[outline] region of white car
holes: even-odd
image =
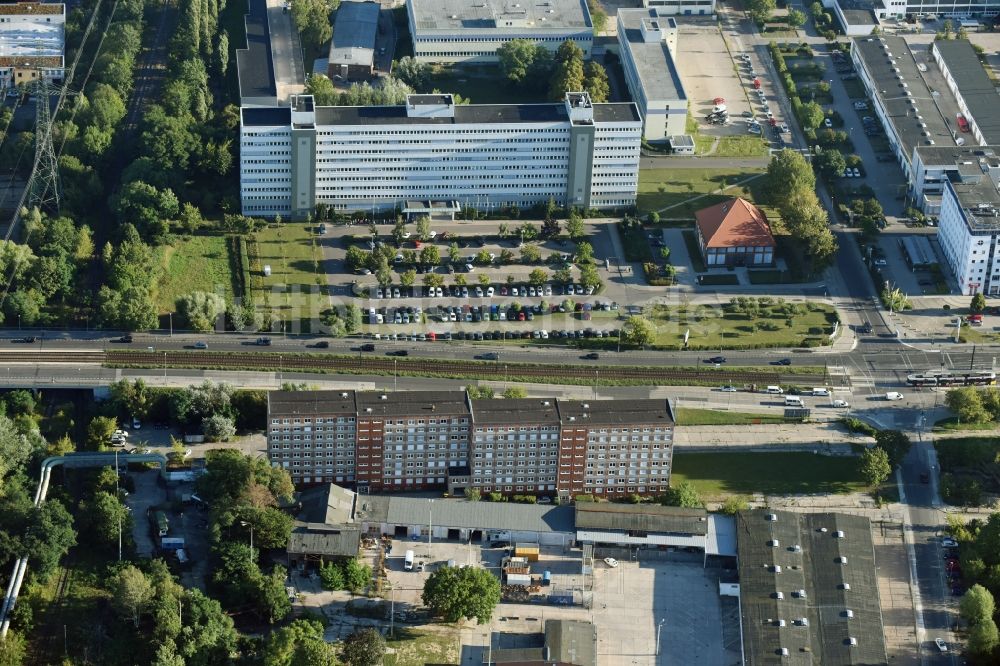
[[[835,399],[832,404],[836,408],[845,408],[849,407],[849,403],[847,401],[840,399]]]
[[[486,295],[489,299],[493,297],[495,292],[495,288],[491,286],[489,287],[488,287],[486,291]]]
[[[938,651],[943,653],[948,652],[948,645],[943,638],[938,637],[934,639],[935,646],[937,647]]]
[[[133,430],[140,430],[142,426],[141,427],[141,423],[139,419],[133,416],[132,421],[132,426]]]
[[[831,118],[825,118],[824,120],[824,124],[825,128],[831,128],[833,127]]]
[[[605,564],[611,568],[616,568],[619,566],[619,562],[614,558],[608,557],[604,559]]]
[[[887,392],[885,395],[885,399],[889,401],[896,401],[903,400],[904,397],[902,393],[898,392]]]
[[[731,385],[727,385],[720,388],[721,393],[722,392],[737,392],[738,390],[735,386]]]
[[[949,537],[941,538],[941,546],[947,548],[954,548],[958,547],[958,542],[954,539]]]
[[[476,288],[475,286],[475,293],[476,297],[483,297],[484,293],[483,290],[481,286],[477,286]]]

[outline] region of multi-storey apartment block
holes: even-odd
[[[472,486],[485,492],[558,494],[591,493],[604,496],[663,491],[668,488],[672,456],[673,414],[667,400],[607,401],[568,401],[552,399],[470,400],[466,393],[443,391],[418,392],[280,391],[269,394],[268,421],[268,454],[272,464],[288,470],[294,482],[307,484],[331,482],[354,485],[377,493],[447,486],[452,491]]]
[[[40,79],[52,84],[61,84],[64,76],[65,18],[65,5],[60,3],[20,2],[0,5],[0,87],[7,88]]]
[[[944,255],[957,279],[962,293],[968,295],[978,293],[989,295],[1000,295],[1000,172],[1000,159],[995,156],[983,156],[978,161],[962,164],[958,170],[947,172],[941,201],[938,238]]]
[[[452,95],[411,95],[404,106],[376,107],[315,107],[311,96],[296,96],[290,108],[242,108],[241,113],[241,199],[245,215],[305,217],[320,202],[338,210],[426,210],[430,204],[438,211],[456,212],[464,208],[529,207],[553,199],[560,205],[593,208],[620,208],[635,204],[643,123],[634,103],[592,104],[588,93],[569,93],[563,103],[516,105],[455,105]]]
[[[581,48],[585,59],[590,57],[593,40],[593,25],[586,0],[524,0],[517,2],[494,0],[408,0],[407,5],[409,28],[413,40],[414,58],[424,62],[498,62],[497,49],[513,39],[527,39],[555,51],[563,41],[572,40]]]

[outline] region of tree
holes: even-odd
[[[548,277],[547,273],[543,269],[535,268],[530,273],[528,279],[529,283],[534,286],[539,286],[544,284]]]
[[[889,457],[890,464],[894,467],[900,464],[910,449],[911,443],[908,437],[902,432],[898,430],[882,430],[875,433],[875,437],[876,445],[885,450]]]
[[[986,620],[992,619],[995,609],[995,602],[992,593],[980,584],[973,584],[966,592],[960,601],[959,609],[961,617],[971,625],[975,625]]]
[[[790,28],[797,29],[806,23],[806,14],[800,10],[794,9],[790,9],[787,16],[786,21]]]
[[[981,292],[977,292],[972,298],[970,304],[970,311],[973,313],[982,313],[986,307],[986,300],[984,296]]]
[[[891,311],[900,311],[910,309],[912,305],[907,296],[900,288],[891,286],[886,284],[883,288],[880,294],[883,304]]]
[[[476,567],[443,567],[432,573],[425,583],[421,601],[437,615],[442,616],[447,622],[457,622],[463,618],[476,619],[478,624],[482,624],[490,620],[494,610],[500,601],[500,582],[489,570]]]
[[[573,240],[577,240],[584,237],[586,234],[585,226],[582,218],[576,210],[572,210],[565,225],[565,229],[569,237]]]
[[[226,305],[224,298],[220,294],[197,291],[182,296],[176,300],[177,310],[186,320],[193,330],[200,332],[210,332],[215,328],[221,316],[225,313]]]
[[[426,215],[418,218],[416,224],[416,231],[418,238],[423,242],[428,242],[431,238],[431,225],[430,218]]]
[[[591,60],[587,65],[585,71],[584,88],[590,95],[593,103],[602,103],[607,102],[610,94],[610,88],[607,73],[604,67],[595,60]]]
[[[823,124],[825,117],[825,113],[821,105],[814,101],[803,104],[800,110],[800,120],[804,130],[814,129],[818,128]]]
[[[381,634],[374,627],[357,630],[347,637],[343,643],[340,657],[351,666],[378,666],[382,664],[386,648],[385,641]]]
[[[411,56],[405,56],[397,61],[392,70],[394,76],[414,89],[418,90],[422,89],[427,85],[431,71],[430,64],[421,62]]]
[[[459,263],[461,258],[461,253],[457,243],[453,243],[450,244],[448,249],[449,261],[454,264]]]
[[[859,462],[859,469],[869,487],[876,487],[881,485],[890,476],[892,469],[887,452],[880,447],[876,446],[865,449],[862,453]]]
[[[816,181],[812,170],[801,153],[788,149],[783,149],[772,158],[768,165],[766,185],[770,201],[779,208],[787,208],[787,203],[803,193],[810,193],[814,195]]]
[[[297,619],[287,626],[278,629],[272,632],[265,644],[263,666],[332,666],[335,662],[333,647],[325,642],[323,624],[317,620],[305,619]]]
[[[550,84],[550,97],[556,101],[563,100],[567,92],[578,92],[584,90],[584,82],[585,76],[582,50],[573,40],[565,40],[560,46],[556,53],[555,59],[556,63]]]
[[[345,586],[345,582],[343,568],[338,564],[332,562],[322,563],[319,570],[322,587],[327,590],[342,590]]]
[[[41,579],[46,579],[56,568],[62,558],[76,542],[76,534],[73,528],[73,519],[62,503],[51,498],[39,507],[32,509],[24,542],[24,553],[28,556],[30,564]]]
[[[315,52],[332,37],[332,26],[330,20],[331,7],[326,0],[291,0],[291,16],[308,50]]]
[[[477,502],[481,500],[481,493],[479,489],[471,486],[464,489],[464,495],[466,500],[472,502]]]
[[[27,654],[27,642],[17,631],[8,631],[7,635],[0,640],[0,666],[21,666],[25,661]]]
[[[958,416],[959,420],[964,423],[986,423],[992,420],[992,416],[983,403],[982,394],[974,387],[963,387],[948,390],[945,401],[947,407]]]
[[[522,263],[533,264],[541,261],[541,251],[536,245],[526,245],[521,248],[520,254]]]
[[[629,344],[640,347],[644,347],[653,343],[656,337],[656,330],[654,325],[646,319],[637,315],[631,315],[623,325],[621,334],[624,341]]]
[[[100,491],[81,504],[82,509],[81,518],[85,525],[86,529],[84,534],[89,541],[99,547],[107,549],[115,547],[119,542],[120,537],[126,542],[131,534],[132,522],[131,515],[127,507],[121,502],[120,498],[110,492]]]
[[[520,399],[527,398],[527,392],[525,388],[518,386],[514,386],[506,389],[502,394],[505,399]]]
[[[176,218],[179,212],[179,202],[173,191],[168,188],[159,188],[141,181],[132,181],[124,186],[121,192],[113,199],[112,206],[120,220],[132,223],[149,240],[160,243],[165,240],[168,229],[166,225],[168,221]],[[174,166],[173,156],[163,156],[162,162],[167,165]],[[165,137],[161,135],[158,140],[163,141]]]
[[[594,251],[592,245],[587,242],[579,242],[577,245],[575,260],[578,265],[589,264],[594,262]]]
[[[746,6],[747,10],[751,17],[758,25],[762,25],[768,21],[776,8],[776,0],[749,0]]]
[[[435,245],[426,245],[421,249],[420,256],[420,263],[421,263],[427,266],[433,266],[440,263],[440,249]]]
[[[846,167],[846,162],[841,152],[835,149],[827,149],[820,152],[814,156],[813,163],[817,170],[825,179],[830,180],[840,177],[843,173]]]
[[[597,268],[592,264],[585,264],[580,269],[580,284],[585,288],[596,291],[600,289],[602,285]]]
[[[991,655],[1000,643],[1000,638],[997,626],[992,618],[983,621],[973,626],[969,633],[968,645],[969,651],[976,655],[985,656]]]
[[[672,485],[660,500],[660,503],[666,506],[673,506],[687,508],[702,508],[704,503],[694,486],[691,482],[684,481],[675,486]]]
[[[396,220],[392,233],[393,238],[397,245],[402,245],[405,239],[407,234],[405,221],[401,215]]]
[[[228,441],[236,435],[236,429],[232,418],[222,415],[213,415],[202,421],[202,431],[208,441],[213,442],[224,442]]]
[[[139,625],[139,619],[153,598],[154,591],[150,582],[142,572],[131,564],[121,569],[113,582],[112,598],[116,606],[122,614],[131,619],[137,628]]]
[[[88,449],[96,451],[110,443],[111,438],[118,426],[116,419],[110,417],[96,416],[89,422],[87,430],[87,439]]]
[[[344,583],[346,588],[354,593],[358,593],[364,590],[371,582],[372,573],[370,567],[363,564],[358,558],[353,558],[348,560],[344,568]]]
[[[513,39],[500,46],[496,52],[499,59],[501,72],[510,83],[519,84],[524,82],[535,59],[536,51],[535,44],[532,40],[522,39]]]
[[[409,269],[400,274],[400,284],[405,287],[412,287],[416,282],[416,273],[415,269]]]

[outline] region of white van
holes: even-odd
[[[801,408],[805,406],[802,400],[799,396],[785,396],[784,401],[784,405],[787,407],[797,407]]]
[[[779,386],[767,386],[764,393],[775,395],[781,395],[784,393],[783,389]]]
[[[812,388],[812,396],[829,396],[830,394],[829,389],[821,387],[822,388]]]
[[[904,396],[899,392],[887,392],[885,395],[885,399],[889,401],[893,401],[902,400]]]
[[[414,550],[406,550],[404,558],[404,571],[412,571],[414,563]]]

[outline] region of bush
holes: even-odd
[[[840,422],[852,433],[859,433],[865,435],[874,437],[876,433],[876,429],[859,419],[852,417],[843,417]]]
[[[980,506],[982,502],[982,486],[978,480],[961,480],[950,474],[943,474],[941,478],[941,494],[943,499],[950,504],[958,506]]]

